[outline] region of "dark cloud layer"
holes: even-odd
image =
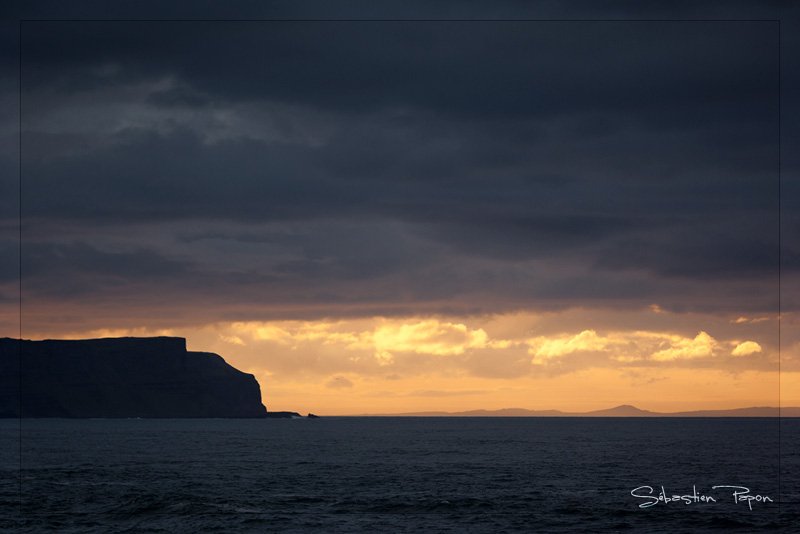
[[[645,306],[655,302],[668,308],[736,313],[741,309],[774,310],[778,257],[778,26],[771,21],[683,22],[30,22],[22,23],[24,273],[26,286],[43,300],[77,298],[80,292],[148,297],[214,295],[231,311],[236,301],[263,301],[335,311],[335,302],[355,308],[413,313],[418,310],[545,308],[591,304],[618,307]],[[797,246],[784,240],[784,273],[793,277]],[[617,12],[575,4],[589,18],[618,18]],[[796,221],[796,203],[784,202],[784,227]],[[58,15],[64,8],[44,4],[29,11]],[[247,19],[261,8],[242,4]],[[796,172],[791,155],[783,173]],[[213,18],[214,6],[195,10]],[[11,221],[18,215],[10,208],[1,217]],[[290,13],[282,3],[270,13]]]

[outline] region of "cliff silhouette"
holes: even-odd
[[[261,402],[260,387],[254,376],[235,369],[217,354],[186,351],[186,339],[173,337],[137,338],[128,337],[85,340],[53,340],[35,341],[0,338],[0,417],[54,417],[77,418],[243,418],[268,417],[267,410]]]

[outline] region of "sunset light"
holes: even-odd
[[[3,3],[0,94],[0,375],[0,503],[0,534],[59,532],[220,532],[429,533],[790,532],[800,520],[800,162],[797,93],[800,2],[689,2],[349,1],[125,2],[39,0]]]
[[[58,336],[64,338],[175,336],[186,337],[191,350],[221,353],[232,365],[255,375],[262,385],[263,403],[275,411],[300,407],[314,412],[315,398],[322,398],[328,414],[356,414],[380,409],[381,413],[517,408],[594,410],[614,405],[616,394],[635,401],[638,407],[655,411],[680,411],[699,406],[717,409],[777,404],[777,348],[774,344],[774,322],[760,321],[749,327],[725,317],[696,317],[692,320],[650,309],[638,312],[597,313],[586,309],[542,314],[526,312],[467,317],[375,318],[310,321],[258,321],[219,323],[190,328],[74,331]],[[784,352],[783,380],[793,381],[799,370]],[[793,390],[784,387],[783,405],[793,402]],[[579,324],[592,324],[597,328],[580,330]],[[706,329],[696,333],[696,323]]]

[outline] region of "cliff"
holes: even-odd
[[[23,341],[6,338],[0,339],[0,417],[18,417],[21,411],[23,417],[113,418],[189,418],[204,417],[238,418],[267,417],[266,409],[261,402],[260,387],[254,376],[240,371],[229,365],[219,355],[201,352],[187,352],[184,338],[159,337],[155,338],[116,338],[112,339]]]

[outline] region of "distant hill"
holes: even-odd
[[[267,410],[262,404],[259,384],[253,375],[242,372],[227,364],[221,356],[211,353],[186,351],[186,339],[171,337],[141,338],[128,337],[87,340],[54,340],[34,341],[0,338],[0,417],[26,417],[105,418],[173,418],[204,417],[237,418],[268,417]],[[276,417],[291,417],[296,414],[287,412],[268,415]]]
[[[724,410],[704,410],[677,412],[657,412],[642,410],[631,405],[621,405],[613,408],[586,412],[566,412],[558,410],[531,410],[515,408],[496,410],[479,410],[456,412],[446,412],[440,411],[387,414],[362,414],[366,416],[389,417],[394,416],[417,417],[778,417],[778,407],[754,407]],[[800,417],[800,407],[781,407],[780,412],[781,417]]]

